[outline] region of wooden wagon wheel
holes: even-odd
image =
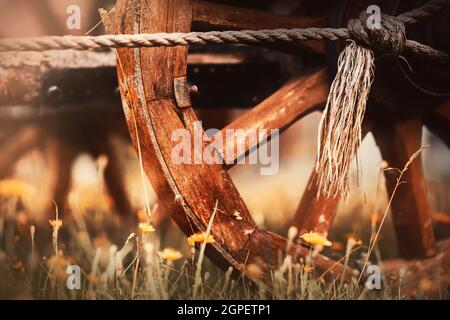
[[[190,235],[199,230],[205,231],[217,202],[217,209],[211,233],[216,240],[208,250],[207,254],[218,264],[224,266],[231,265],[237,270],[246,272],[246,265],[257,264],[265,274],[260,279],[269,284],[271,270],[276,270],[286,255],[286,250],[295,257],[306,256],[310,249],[295,244],[291,248],[287,248],[287,239],[273,233],[259,229],[251,217],[248,210],[231,180],[225,167],[221,165],[189,164],[175,165],[171,159],[171,151],[176,144],[170,140],[173,130],[184,129],[193,130],[193,125],[197,118],[191,105],[187,103],[180,105],[180,96],[177,103],[175,88],[175,83],[185,83],[188,50],[186,47],[141,49],[132,50],[118,49],[118,71],[124,109],[133,142],[141,154],[146,171],[162,204],[185,233]],[[127,0],[116,3],[115,32],[120,33],[187,32],[191,29],[193,7],[189,1],[169,1],[155,0],[149,1]],[[326,96],[327,88],[324,71],[318,71],[312,77],[300,77],[290,84],[291,89],[282,88],[284,95],[293,89],[302,90],[302,84],[321,89],[323,96],[318,95],[311,101],[314,105],[322,103]],[[342,273],[344,267],[322,256],[318,256],[316,263],[319,270]],[[296,103],[288,113],[292,117],[283,125],[286,126],[310,106]],[[264,103],[260,107],[260,115],[269,119],[277,105]],[[240,22],[250,20],[238,15],[235,19],[237,29],[241,27]],[[216,8],[213,4],[197,3],[206,6],[197,7],[197,12],[201,9]],[[208,11],[202,21],[212,23]],[[234,212],[239,212],[243,220],[236,220]],[[177,93],[186,94],[187,87]],[[275,127],[284,126],[280,123],[272,123]],[[287,23],[293,23],[291,19],[287,18]],[[225,28],[230,26],[225,20]],[[257,123],[252,121],[248,126]],[[260,23],[257,19],[251,20]]]
[[[287,248],[287,239],[257,227],[223,165],[193,164],[174,164],[170,156],[175,144],[170,138],[174,130],[185,129],[192,131],[197,118],[190,103],[186,77],[187,47],[151,48],[118,49],[118,74],[124,110],[132,140],[142,158],[145,169],[162,204],[187,236],[199,230],[205,231],[215,211],[211,232],[216,241],[207,249],[207,253],[218,265],[229,266],[246,273],[248,264],[256,264],[264,273],[258,278],[269,285],[272,271],[277,269],[286,255],[291,255],[295,258],[307,256],[309,249],[299,244]],[[324,19],[307,17],[296,18],[275,16],[268,13],[250,10],[242,10],[206,2],[182,0],[119,0],[116,6],[115,32],[125,34],[171,32],[189,32],[191,28],[204,30],[231,29],[261,29],[275,27],[294,27],[320,26],[324,24]],[[247,130],[262,128],[267,129],[276,128],[284,130],[297,120],[325,105],[329,87],[327,70],[319,68],[294,78],[270,97],[223,129],[232,128]],[[403,186],[393,203],[394,220],[401,254],[409,258],[418,257],[431,257],[436,253],[436,249],[420,161],[416,161],[410,165],[406,178],[412,182]],[[417,118],[382,122],[374,115],[366,118],[365,131],[374,133],[384,158],[394,167],[403,167],[413,153],[420,148],[422,122]],[[336,209],[338,199],[317,198],[316,173],[313,172],[293,223],[300,230],[326,233],[331,225]],[[442,110],[419,112],[419,116],[427,114],[426,122],[444,141],[448,141],[448,103]],[[342,276],[343,266],[319,254],[315,265],[319,271]],[[227,141],[223,153],[233,154],[235,159],[242,155],[235,151],[236,144],[243,145],[246,152],[253,147],[247,140],[237,141]],[[316,43],[306,45],[315,52],[323,52],[324,47]],[[394,177],[387,174],[387,189],[392,193]],[[439,244],[440,251],[448,252],[448,244]],[[235,219],[234,212],[239,212],[243,220]],[[446,99],[440,99],[443,105]]]

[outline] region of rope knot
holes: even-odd
[[[405,47],[407,38],[406,37],[406,29],[404,23],[396,17],[385,14],[381,15],[381,25],[378,29],[377,27],[369,28],[368,23],[370,16],[365,12],[361,12],[359,19],[355,19],[349,20],[347,28],[352,39],[360,45],[367,47],[374,51],[375,54],[381,57],[394,57],[399,56]]]

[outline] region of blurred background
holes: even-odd
[[[138,160],[129,140],[120,104],[101,105],[101,110],[85,108],[79,112],[23,121],[16,121],[20,116],[16,106],[6,107],[0,113],[0,180],[25,182],[31,191],[24,194],[19,209],[12,214],[22,225],[39,224],[48,226],[48,219],[55,216],[54,201],[58,206],[60,216],[63,220],[74,212],[91,217],[107,217],[118,226],[111,229],[132,228],[145,206],[145,191],[155,213],[154,218],[161,241],[170,244],[182,238],[178,230],[158,212],[157,199],[148,182],[143,188]],[[231,171],[232,178],[258,224],[285,235],[313,167],[316,154],[317,130],[320,114],[314,113],[294,125],[281,136],[279,175],[271,176],[260,176],[258,167],[253,165],[237,165]],[[112,9],[114,2],[103,0],[0,0],[0,37],[100,34],[105,33],[96,8]],[[329,236],[331,240],[344,243],[348,234],[356,234],[367,242],[370,235],[370,219],[373,214],[382,214],[386,206],[386,195],[383,178],[380,174],[382,159],[371,135],[364,140],[360,153],[364,183],[354,187],[348,203],[341,203],[335,224]],[[439,140],[425,130],[423,136],[424,144],[429,145],[423,155],[432,212],[439,217],[450,212],[450,152]],[[275,75],[256,89],[263,88],[264,95],[249,97],[252,104],[260,101],[287,80],[292,70],[308,67],[307,62],[301,58],[260,50],[239,49],[240,53],[272,64]],[[247,98],[238,97],[225,108],[199,108],[199,114],[206,128],[220,128],[245,111],[239,103],[248,104]],[[296,9],[298,2],[294,0],[250,1],[249,5],[270,6],[274,12],[287,14]],[[396,254],[391,226],[387,224],[383,230],[380,246],[388,257]],[[81,8],[80,29],[69,30],[66,25],[68,16],[67,9],[72,4]],[[439,238],[449,234],[448,221],[437,219],[436,226]],[[201,67],[192,73],[208,72],[207,79],[214,79],[215,69]],[[99,239],[110,231],[107,227],[98,227],[97,234]],[[192,61],[200,64],[201,53],[194,50]],[[207,95],[208,88],[198,85],[200,97]],[[130,225],[120,223],[120,216],[129,219]],[[244,83],[235,94],[247,91]],[[212,104],[205,97],[199,104]],[[123,231],[119,241],[128,235]]]

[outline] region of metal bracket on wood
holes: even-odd
[[[180,108],[184,108],[191,107],[192,105],[190,95],[190,89],[187,77],[177,77],[179,78],[174,78],[174,90],[176,102],[178,107]]]

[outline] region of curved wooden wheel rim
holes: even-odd
[[[186,235],[205,230],[215,211],[212,233],[216,242],[207,248],[207,254],[218,264],[224,267],[230,266],[270,285],[272,272],[278,269],[287,255],[295,259],[309,255],[309,250],[278,235],[258,228],[255,224],[227,172],[231,165],[175,165],[171,159],[171,152],[175,144],[169,137],[177,129],[192,130],[197,118],[189,101],[186,75],[187,47],[173,48],[118,49],[118,71],[124,109],[131,137],[141,157],[147,173],[166,211],[170,213]],[[325,17],[300,17],[280,16],[250,9],[239,9],[214,3],[197,0],[120,0],[116,8],[115,32],[125,33],[186,32],[194,29],[202,31],[325,26]],[[395,273],[400,265],[405,266],[409,274],[405,279],[407,290],[412,292],[419,282],[430,274],[449,274],[450,247],[449,240],[435,242],[422,167],[419,158],[410,164],[404,178],[406,182],[392,199],[392,213],[400,255],[414,260],[405,261],[393,260],[386,262],[384,270],[386,275]],[[329,88],[327,69],[318,68],[305,71],[294,77],[270,97],[222,129],[222,134],[228,129],[252,130],[257,129],[285,129],[301,118],[325,104]],[[423,123],[449,147],[450,139],[448,134],[450,101],[446,101],[439,109],[425,111],[413,119],[399,119],[392,122],[380,121],[380,118],[365,118],[364,133],[372,132],[384,159],[394,168],[401,168],[420,147]],[[69,158],[51,158],[49,162],[59,179],[67,183],[68,166],[60,166],[61,162],[70,163],[74,155],[73,150],[65,150],[64,144],[54,140],[53,133],[46,133],[36,126],[24,127],[17,130],[18,139],[11,143],[4,141],[6,153],[0,159],[4,169],[0,174],[4,176],[18,157],[37,143],[38,137],[45,137],[47,153],[52,157],[61,153]],[[339,199],[317,198],[316,175],[314,170],[292,223],[302,233],[312,230],[326,234],[331,227]],[[322,42],[305,42],[286,47],[269,43],[266,47],[286,52],[322,55],[326,53]],[[331,275],[343,275],[348,281],[353,271],[323,256],[319,255],[316,260],[316,270]],[[228,159],[229,155],[236,160],[255,147],[246,140],[227,141],[221,156]],[[395,195],[396,171],[386,171],[387,192]],[[96,150],[111,154],[110,146],[90,140],[89,145]],[[247,271],[247,265],[255,264],[263,271],[259,276]],[[175,87],[180,84],[186,96],[178,96]],[[111,185],[119,185],[118,177],[111,176]],[[120,198],[124,189],[111,190]],[[243,219],[238,221],[233,214],[238,211]],[[106,130],[101,130],[100,138],[107,136]],[[66,186],[56,189],[63,195]],[[120,171],[114,162],[112,171]],[[110,125],[108,119],[101,117],[104,123]],[[45,10],[39,10],[39,14],[45,14]],[[56,27],[50,23],[49,30]],[[64,185],[55,180],[55,185]],[[448,276],[442,283],[448,283]]]
[[[296,243],[291,244],[286,238],[258,228],[228,174],[225,165],[193,164],[173,164],[170,154],[176,144],[170,138],[175,129],[188,129],[192,135],[197,118],[188,99],[180,99],[174,87],[179,83],[186,83],[187,53],[189,48],[183,47],[169,48],[118,49],[118,73],[124,110],[132,140],[140,156],[147,174],[165,210],[171,213],[173,218],[186,235],[206,230],[214,210],[216,214],[211,232],[216,242],[207,247],[207,255],[217,264],[224,267],[231,266],[235,269],[270,285],[273,271],[278,269],[288,254],[295,259],[307,256],[311,250]],[[269,98],[224,128],[234,128],[243,130],[276,128],[284,130],[297,120],[320,107],[326,102],[329,85],[326,69],[318,69],[294,78]],[[426,188],[416,186],[424,183],[421,163],[413,163],[407,175],[412,182],[403,186],[402,194],[412,200],[402,206],[402,197],[394,197],[392,203],[396,231],[403,256],[428,258],[436,252],[429,210],[426,205]],[[195,18],[191,0],[120,0],[116,6],[115,33],[189,32]],[[384,158],[390,157],[394,165],[402,167],[420,144],[421,122],[383,124],[367,117],[364,131],[374,133]],[[327,233],[335,215],[338,199],[317,198],[314,172],[292,223],[301,231],[315,231]],[[344,266],[319,254],[315,262],[317,271],[330,275],[338,275],[349,281],[354,271],[349,268],[345,271]],[[238,140],[229,145],[227,140],[224,153],[233,152],[233,158],[238,159],[243,153],[235,149],[247,151],[256,146]],[[437,113],[440,121],[431,124],[441,133],[446,118]],[[262,272],[257,276],[248,272],[247,265],[257,265]],[[383,126],[388,126],[393,136],[387,138],[379,134]],[[386,174],[388,191],[393,194],[393,178]],[[439,259],[432,258],[423,260],[426,265],[440,265]],[[406,268],[413,270],[416,262],[412,261]],[[234,215],[237,210],[243,219],[238,221]],[[438,244],[439,250],[445,251],[447,246]],[[408,226],[413,226],[415,232],[408,231]],[[320,223],[323,214],[327,223]],[[405,228],[405,218],[410,222]],[[412,130],[414,134],[409,135],[407,130]]]
[[[224,266],[230,265],[242,272],[246,272],[246,265],[255,264],[264,272],[259,279],[269,284],[272,271],[278,269],[287,253],[295,258],[307,256],[310,249],[294,244],[289,249],[287,239],[273,233],[259,229],[255,224],[223,165],[188,164],[174,165],[171,160],[171,151],[175,144],[170,138],[174,129],[191,129],[197,118],[191,106],[177,107],[174,91],[174,79],[186,77],[187,47],[170,48],[142,49],[118,49],[118,72],[124,108],[130,132],[135,146],[141,154],[145,170],[163,206],[169,212],[187,236],[199,230],[205,231],[217,201],[217,213],[211,231],[215,241],[206,253],[218,264]],[[118,2],[116,9],[117,16],[115,26],[115,33],[160,32],[185,32],[191,29],[191,16],[185,13],[192,12],[189,1],[179,0],[123,0]],[[316,261],[317,270],[328,274],[343,273],[343,266],[319,255]],[[242,220],[236,220],[233,214],[237,211],[241,214]],[[136,10],[145,13],[136,15]]]

